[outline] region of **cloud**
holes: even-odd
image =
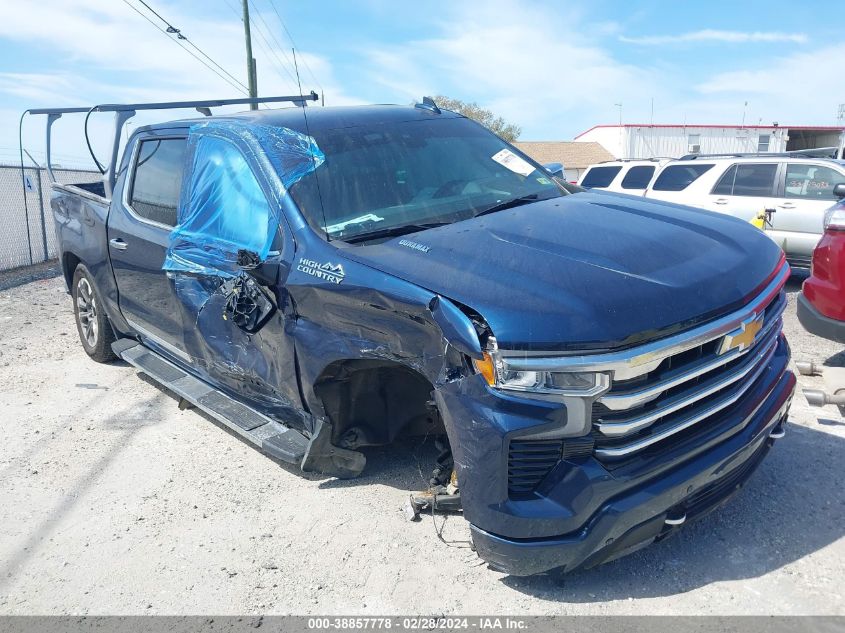
[[[308,50],[297,52],[303,90],[325,90],[327,106],[380,102],[409,103],[426,95],[441,94],[478,103],[523,128],[524,140],[566,139],[596,124],[617,122],[620,113],[614,104],[622,102],[624,122],[650,121],[652,98],[655,122],[739,123],[747,100],[746,122],[834,123],[838,97],[830,80],[831,60],[845,58],[845,45],[804,45],[796,53],[762,59],[714,54],[706,66],[685,67],[686,58],[672,49],[648,49],[633,64],[630,47],[619,52],[620,24],[605,21],[592,10],[553,11],[531,0],[491,0],[482,12],[467,3],[451,3],[433,11],[421,8],[398,14],[390,3],[369,0],[378,5],[363,19],[383,21],[384,31],[402,21],[414,35],[394,44],[356,34],[318,53]],[[240,94],[170,41],[119,0],[39,0],[39,20],[0,0],[0,38],[24,49],[30,63],[20,71],[0,73],[0,93],[8,96],[4,108],[91,104],[98,102],[171,100],[233,96]],[[210,17],[185,0],[158,0],[154,7],[237,78],[245,75],[242,31],[237,11]],[[259,28],[253,30],[253,47],[258,60],[260,94],[290,94],[297,86],[283,67],[291,53],[275,13],[254,11]],[[638,43],[806,41],[804,34],[703,30],[679,35],[627,38]],[[17,145],[17,117],[0,116],[0,147]],[[84,141],[69,137],[56,151],[84,153]],[[62,117],[56,132],[79,125],[70,117]],[[32,139],[41,146],[44,134],[32,124]],[[152,120],[139,113],[135,126]],[[320,43],[302,40],[319,51]]]
[[[398,103],[407,103],[426,94],[440,94],[475,102],[522,126],[524,138],[562,138],[574,128],[592,125],[589,121],[612,119],[616,110],[613,105],[622,98],[647,104],[651,96],[660,97],[666,93],[653,68],[634,66],[620,61],[599,45],[590,28],[563,15],[557,15],[531,3],[499,0],[486,5],[483,12],[473,6],[456,3],[446,10],[432,29],[434,37],[404,42],[400,45],[372,47],[366,54],[367,82],[391,93]]]
[[[176,40],[163,34],[125,3],[117,0],[39,0],[38,20],[12,3],[0,1],[0,38],[22,43],[32,50],[39,48],[48,53],[54,75],[59,77],[61,68],[71,68],[75,80],[84,77],[85,85],[73,86],[64,81],[42,85],[43,91],[17,90],[20,97],[63,97],[58,104],[80,96],[86,102],[127,100],[126,94],[140,92],[134,86],[144,86],[141,92],[162,100],[238,96],[245,92],[217,75],[195,57],[199,58],[221,74],[226,75],[191,44],[197,47],[243,84],[247,83],[242,27],[237,13],[228,19],[202,17],[201,13],[185,14],[184,4],[160,2],[154,8],[191,39],[180,43],[188,50],[181,50]],[[253,12],[256,23],[253,36],[254,55],[258,59],[261,93],[289,94],[296,92],[297,86],[288,48],[274,33],[283,32],[274,14]],[[311,67],[326,87],[342,92],[333,79],[329,62],[320,56],[298,51],[304,86],[308,78],[307,67]],[[136,0],[130,3],[158,23]],[[27,82],[36,82],[34,74]]]
[[[706,42],[735,43],[766,43],[785,42],[802,44],[807,42],[807,36],[802,33],[762,32],[756,31],[750,32],[705,29],[696,31],[672,35],[644,36],[636,37],[620,36],[619,40],[626,43],[642,45],[661,45],[683,43]]]
[[[746,62],[744,69],[711,72],[695,81],[690,78],[666,78],[679,86],[689,87],[677,92],[665,111],[654,117],[657,123],[679,123],[685,120],[689,123],[739,124],[744,117],[747,124],[767,124],[777,120],[782,126],[795,125],[837,125],[837,105],[843,101],[831,83],[830,60],[845,58],[845,44],[837,44],[808,51],[775,57],[769,56],[754,62]]]
[[[651,120],[651,103],[654,99],[654,122],[667,123],[683,122],[739,124],[745,110],[746,122],[779,121],[797,124],[834,124],[836,97],[830,83],[830,60],[845,58],[845,44],[784,56],[753,60],[727,56],[691,73],[680,58],[656,55],[635,65],[614,51],[607,40],[616,36],[612,24],[601,26],[585,17],[555,14],[528,2],[497,1],[481,13],[456,2],[427,30],[433,34],[431,38],[413,40],[394,46],[376,46],[367,51],[363,68],[368,82],[391,94],[396,102],[405,103],[431,93],[475,101],[523,128],[523,140],[566,139],[596,124],[618,122],[619,112],[614,104],[622,102],[624,122],[643,122]],[[758,42],[767,41],[806,41],[803,34],[704,30],[675,37],[688,41]]]
[[[120,0],[40,0],[37,19],[14,3],[0,1],[0,38],[27,50],[33,72],[0,72],[0,93],[4,94],[10,111],[16,102],[22,111],[25,107],[78,106],[99,103],[168,101],[245,96],[245,92],[217,75]],[[241,82],[246,84],[242,26],[238,14],[209,19],[183,3],[161,0],[154,5],[157,11],[183,32],[197,46]],[[254,53],[259,65],[259,94],[295,94],[298,90],[289,61],[290,51],[273,33],[283,33],[275,15],[253,12],[258,27],[253,32]],[[334,76],[327,58],[304,51],[298,53],[304,89],[316,88],[310,74],[315,73],[326,92],[327,103],[336,105],[361,101],[347,94]],[[63,129],[81,125],[68,115],[56,127],[59,151],[79,153],[79,137]],[[17,145],[17,116],[0,120],[0,146]],[[40,121],[25,124],[25,143],[36,150],[43,145],[43,136],[36,126]],[[135,126],[162,119],[162,114],[152,115],[141,113],[132,120]],[[183,40],[182,44],[221,74],[225,74]],[[131,5],[143,10],[137,0],[131,0]],[[94,137],[95,146],[102,146],[103,141]],[[179,117],[178,111],[163,116]],[[157,18],[144,11],[155,22]]]
[[[784,102],[776,102],[778,106],[787,104],[791,106],[804,103],[835,101],[830,95],[836,96],[834,86],[831,82],[830,60],[845,58],[845,44],[838,44],[815,50],[768,60],[763,68],[730,71],[715,74],[696,88],[701,94],[736,93],[746,94],[751,93],[777,98],[782,97]]]

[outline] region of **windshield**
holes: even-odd
[[[409,232],[469,218],[481,213],[566,194],[546,171],[527,161],[510,146],[486,129],[466,118],[439,118],[324,130],[312,134],[325,157],[325,162],[293,186],[289,192],[312,227],[333,239],[365,241],[368,236],[385,237],[392,233]]]

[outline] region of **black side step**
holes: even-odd
[[[112,344],[112,349],[119,356],[177,395],[213,417],[270,455],[286,462],[300,464],[309,446],[309,440],[303,435],[235,400],[199,379],[185,372],[142,344],[130,339],[120,339]]]

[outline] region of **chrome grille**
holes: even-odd
[[[757,381],[775,354],[782,328],[782,314],[786,305],[786,295],[781,290],[765,309],[762,328],[749,348],[718,354],[722,336],[680,354],[668,357],[656,368],[638,377],[619,382],[597,400],[593,407],[593,425],[597,457],[609,460],[624,458],[656,444],[734,405]]]
[[[592,371],[608,373],[612,378],[610,388],[592,401],[592,434],[597,458],[610,464],[619,463],[649,448],[655,448],[682,432],[694,434],[697,424],[738,403],[760,378],[776,352],[782,329],[782,315],[787,304],[783,287],[790,272],[785,260],[765,288],[742,309],[709,323],[679,334],[622,352],[593,355],[551,357],[545,354],[503,353],[504,361],[509,369],[527,371]],[[723,351],[723,343],[742,342],[741,346]],[[750,327],[759,328],[751,341]]]
[[[700,378],[692,378],[679,393],[661,396],[650,406],[643,406],[626,413],[621,419],[611,414],[601,414],[593,425],[601,439],[596,441],[596,456],[603,458],[621,458],[651,446],[712,416],[736,403],[757,380],[773,356],[778,342],[779,328],[766,343],[755,345],[753,353],[749,353],[731,369],[714,370]]]

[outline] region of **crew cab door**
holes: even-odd
[[[170,280],[162,269],[171,230],[175,227],[185,157],[186,137],[164,134],[159,131],[137,137],[128,162],[126,174],[114,196],[108,219],[108,250],[118,290],[120,310],[131,327],[137,331],[146,342],[152,342],[174,355],[184,357],[182,326]]]
[[[813,251],[823,232],[823,219],[825,211],[838,200],[833,196],[833,189],[837,184],[845,182],[845,173],[830,165],[806,161],[786,163],[783,187],[774,205],[776,211],[772,218],[772,228],[766,232],[784,249],[793,264],[809,266]]]
[[[236,142],[213,134],[192,139],[189,149],[189,175],[179,212],[179,225],[171,242],[172,252],[180,260],[167,263],[184,329],[184,345],[194,370],[214,386],[263,412],[295,423],[301,404],[295,368],[293,342],[285,327],[292,316],[292,308],[285,284],[294,254],[293,239],[283,221],[279,227],[280,211],[271,200],[271,185],[262,171],[251,163]],[[254,267],[236,265],[234,256],[243,250],[259,255],[261,263]],[[189,247],[179,241],[182,233],[188,237]]]
[[[744,220],[749,221],[766,208],[775,206],[777,177],[780,167],[778,162],[767,162],[765,163],[736,163],[730,166],[719,179],[708,197],[707,209],[731,215]]]

